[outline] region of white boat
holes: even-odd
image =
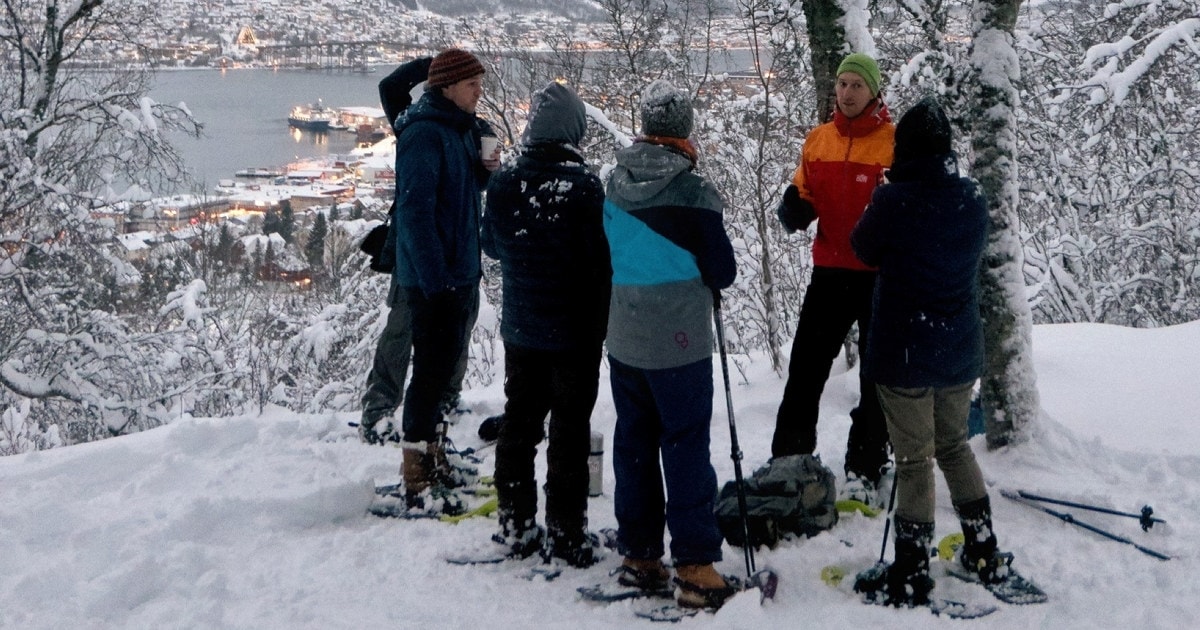
[[[248,168],[246,169],[242,169],[235,172],[235,177],[252,178],[272,178],[284,175],[283,171],[277,169],[257,168]]]
[[[288,117],[289,125],[299,129],[313,131],[327,131],[335,121],[340,121],[340,116],[335,109],[324,106],[320,99],[315,104],[307,105],[300,105],[293,107]]]

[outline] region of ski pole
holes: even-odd
[[[748,513],[741,464],[743,455],[738,444],[732,399],[725,340],[721,311],[719,291],[713,289],[713,315],[720,355],[727,408],[727,413],[731,439],[731,457],[733,462],[739,510],[743,532],[743,546],[748,579],[752,580],[756,569],[749,532]]]
[[[1130,545],[1146,554],[1161,560],[1169,560],[1171,557],[1133,542],[1126,538],[1111,533],[1098,527],[1085,523],[1074,518],[1071,514],[1060,512],[1038,504],[1027,498],[1007,490],[1001,490],[1002,496],[1014,501],[1054,516],[1064,521],[1100,535],[1112,540]]]
[[[1147,531],[1156,523],[1166,523],[1163,519],[1152,516],[1154,510],[1148,505],[1143,507],[1140,514],[1126,512],[1080,503],[1041,496],[1017,489],[1017,494],[1023,498],[1048,503],[1088,510],[1107,514],[1134,518],[1138,519],[1143,531]]]
[[[898,475],[893,477],[892,486],[890,491],[890,495],[887,518],[885,520],[885,525],[883,538],[880,555],[879,564],[883,564],[884,560],[889,531],[894,514],[894,508],[897,495]]]

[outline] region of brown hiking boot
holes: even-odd
[[[421,448],[404,448],[401,472],[404,483],[405,505],[410,510],[422,510],[427,512],[454,515],[463,514],[466,510],[466,504],[462,497],[439,478],[435,468],[435,457],[429,449]]]
[[[689,608],[704,608],[715,609],[724,604],[727,599],[737,592],[736,588],[730,585],[715,569],[711,563],[702,565],[684,565],[676,567],[676,577],[675,582],[678,587],[676,601],[679,606]]]
[[[660,559],[637,559],[625,557],[618,571],[618,583],[622,585],[636,588],[646,591],[667,591],[671,588],[669,584],[670,574]]]
[[[431,459],[425,449],[409,448],[404,448],[402,452],[403,458],[401,472],[404,484],[406,501],[411,509],[419,500],[419,495],[429,488],[431,481]]]
[[[445,444],[429,443],[426,448],[430,461],[432,478],[448,489],[452,489],[466,487],[478,483],[478,468],[470,464],[457,452],[448,450]]]

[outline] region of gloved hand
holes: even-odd
[[[793,184],[787,187],[777,211],[777,217],[789,234],[806,229],[816,217],[815,209],[809,201],[800,196],[798,188]]]

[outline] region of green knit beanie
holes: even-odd
[[[868,55],[860,53],[852,53],[844,58],[837,70],[836,75],[840,76],[843,72],[852,72],[862,77],[865,81],[873,97],[878,96],[881,80],[881,75],[876,61]]]

